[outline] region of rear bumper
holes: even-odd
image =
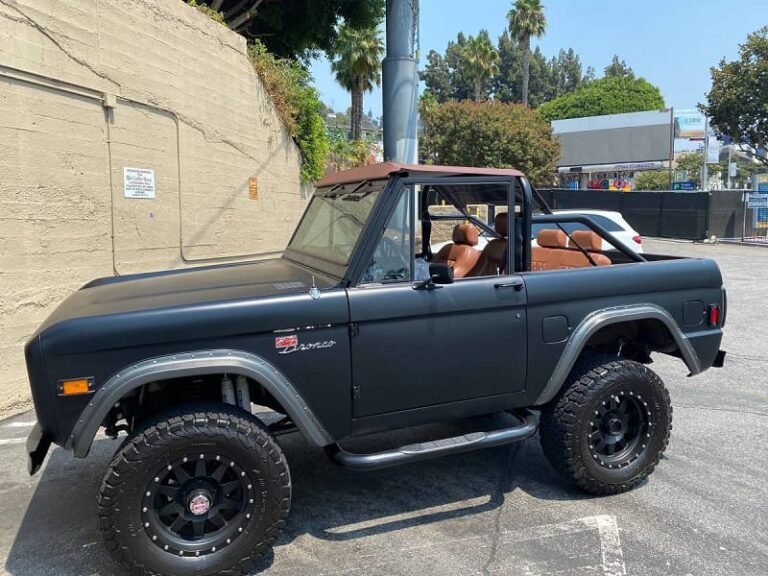
[[[722,350],[719,350],[713,363],[712,366],[716,368],[722,368],[724,365],[726,355],[726,351]]]
[[[39,470],[46,456],[51,444],[51,437],[43,431],[39,423],[36,423],[28,437],[26,442],[26,446],[28,457],[28,471],[30,475],[36,474]]]

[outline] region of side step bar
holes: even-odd
[[[326,450],[330,458],[339,465],[353,469],[363,471],[379,469],[423,460],[440,456],[444,456],[522,441],[532,436],[538,430],[538,416],[528,411],[523,411],[513,414],[522,419],[522,423],[515,427],[485,432],[477,432],[455,437],[404,446],[392,450],[369,454],[358,454],[345,451],[337,444],[327,447]]]

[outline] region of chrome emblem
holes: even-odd
[[[188,504],[189,510],[192,514],[199,516],[205,514],[210,510],[211,506],[211,501],[206,495],[200,494],[191,499]]]

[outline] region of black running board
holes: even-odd
[[[460,436],[404,446],[392,450],[369,454],[358,454],[345,451],[337,444],[327,447],[326,451],[332,460],[339,465],[357,470],[374,470],[438,457],[508,444],[524,440],[532,436],[538,430],[538,416],[530,412],[526,411],[514,414],[524,421],[519,425],[509,428],[485,432],[476,432]]]

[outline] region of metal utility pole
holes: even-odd
[[[418,77],[417,60],[418,0],[386,0],[386,53],[382,71],[384,160],[408,163],[416,163],[418,159],[417,127],[418,119]]]
[[[709,121],[707,116],[705,119],[704,141],[703,156],[703,164],[701,178],[702,191],[709,191],[709,184],[708,157],[709,149]]]
[[[732,160],[732,143],[728,147],[728,169],[727,188],[728,190],[732,189],[732,172],[731,168]]]

